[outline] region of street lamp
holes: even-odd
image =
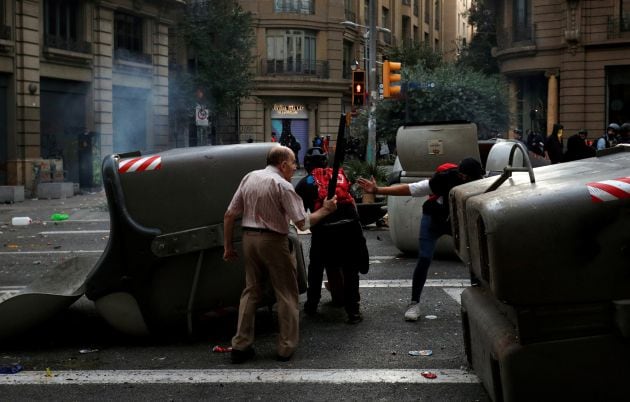
[[[376,123],[374,115],[375,103],[377,96],[375,85],[377,81],[376,76],[376,35],[370,35],[370,33],[376,31],[390,33],[392,32],[387,28],[379,27],[374,24],[375,8],[376,2],[370,2],[370,27],[350,21],[344,21],[340,23],[346,27],[359,28],[363,28],[366,30],[363,36],[365,43],[365,53],[367,56],[367,66],[368,74],[366,78],[366,85],[369,94],[367,103],[368,109],[368,137],[366,153],[366,161],[369,163],[376,163]]]

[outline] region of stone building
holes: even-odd
[[[279,139],[283,129],[289,129],[301,144],[300,159],[316,135],[330,135],[335,139],[340,114],[351,110],[351,66],[357,62],[360,69],[366,69],[366,41],[369,35],[369,0],[238,0],[242,7],[254,14],[256,42],[255,88],[250,98],[241,100],[239,126],[241,140],[269,141],[273,132]],[[464,17],[462,11],[468,0],[377,0],[376,26],[390,31],[378,31],[376,60],[380,63],[384,48],[401,45],[404,41],[423,42],[453,59],[462,43],[462,37],[469,34],[467,29],[461,30]],[[345,20],[354,24],[342,24]],[[381,75],[379,66],[376,75]]]
[[[169,147],[168,114],[168,28],[174,24],[174,12],[185,3],[180,0],[92,0],[1,0],[0,9],[0,185],[13,191],[23,185],[26,196],[37,195],[37,185],[51,181],[64,181],[86,188],[99,187],[100,159],[108,153],[138,150],[157,150]]]
[[[500,64],[501,73],[509,79],[514,127],[550,133],[553,124],[558,122],[564,125],[565,136],[572,134],[583,128],[587,129],[591,138],[600,136],[610,122],[623,123],[630,120],[630,0],[495,0],[493,5],[496,11],[498,47],[493,51]]]

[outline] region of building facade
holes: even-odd
[[[500,64],[501,73],[509,80],[514,127],[546,133],[550,133],[554,123],[563,124],[566,134],[571,134],[582,128],[587,129],[591,138],[600,136],[610,122],[621,124],[630,120],[630,0],[495,0],[494,5],[497,17],[497,29],[498,47],[493,51]]]
[[[300,159],[311,145],[315,135],[336,137],[340,114],[351,111],[351,69],[353,65],[361,69],[366,69],[369,16],[369,0],[240,0],[241,7],[254,14],[256,45],[255,88],[250,98],[241,100],[239,117],[240,140],[269,141],[273,133],[279,139],[283,130],[290,130],[301,144]],[[456,57],[458,47],[462,42],[461,19],[465,20],[460,6],[468,0],[377,0],[376,26],[385,29],[378,32],[376,61],[380,62],[384,51],[387,47],[400,45],[405,41],[424,43],[452,58]],[[380,66],[376,74],[380,77]]]
[[[168,38],[176,10],[184,5],[183,1],[121,0],[104,1],[70,0],[2,0],[0,8],[0,185],[23,186],[27,196],[36,194],[38,183],[50,181],[67,181],[85,188],[98,187],[101,158],[109,153],[139,150],[157,150],[169,147],[168,110]]]

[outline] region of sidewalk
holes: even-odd
[[[109,220],[109,216],[105,192],[102,190],[101,192],[81,194],[62,199],[27,199],[22,202],[18,202],[11,204],[0,204],[0,225],[5,225],[10,224],[13,217],[21,216],[30,217],[34,222],[39,221],[50,221],[50,216],[54,213],[62,213],[70,215],[68,220]]]

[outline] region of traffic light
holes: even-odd
[[[365,71],[353,71],[352,86],[352,105],[355,106],[360,107],[364,105],[365,95]]]
[[[398,72],[401,70],[402,64],[399,62],[394,62],[386,60],[383,63],[382,81],[383,85],[383,97],[387,98],[393,96],[400,94],[401,90],[401,85],[392,85],[392,83],[401,82],[401,74]]]

